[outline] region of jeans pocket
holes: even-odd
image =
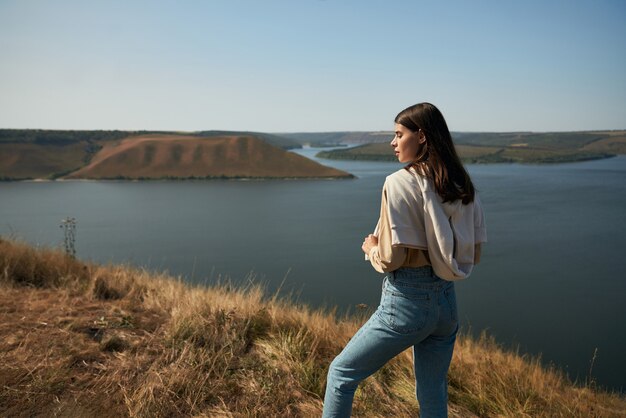
[[[410,292],[404,292],[400,289],[388,285],[384,287],[378,314],[379,318],[390,328],[399,333],[405,334],[414,333],[424,328],[430,312],[430,307],[431,295],[426,291],[416,291],[412,288]]]

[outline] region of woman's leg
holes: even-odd
[[[448,399],[447,374],[452,356],[456,334],[445,337],[435,336],[431,336],[413,347],[414,357],[414,365],[416,381],[416,394],[420,407],[420,418],[443,418],[447,417],[447,403]]]
[[[354,393],[359,383],[379,369],[393,357],[427,337],[437,324],[437,317],[431,314],[436,302],[432,297],[432,292],[412,287],[406,288],[392,284],[386,279],[383,283],[381,301],[377,310],[348,343],[344,349],[332,362],[328,374],[323,417],[350,417]]]
[[[414,344],[416,336],[400,334],[390,328],[374,313],[349,342],[343,350],[332,362],[328,372],[323,414],[323,418],[338,417],[349,417],[351,413],[354,394],[359,383],[379,369],[392,358]]]
[[[413,346],[415,376],[416,380],[416,394],[420,407],[420,418],[447,418],[447,404],[448,396],[447,375],[452,356],[458,328],[456,309],[456,301],[453,284],[446,289],[438,293],[437,302],[439,313],[439,320],[436,328],[430,336]]]

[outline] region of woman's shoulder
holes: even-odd
[[[399,185],[412,187],[416,187],[421,189],[428,186],[429,180],[427,177],[417,172],[412,166],[408,168],[403,168],[387,176],[385,183],[388,184],[395,184]]]
[[[386,177],[386,182],[398,183],[399,182],[415,182],[415,173],[410,169],[402,168],[391,174]]]
[[[419,183],[420,179],[418,174],[409,169],[403,168],[387,176],[385,182],[385,188],[388,194],[397,195],[405,195],[407,194],[419,196],[421,187],[420,189]]]

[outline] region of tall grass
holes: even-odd
[[[16,242],[0,241],[0,299],[7,319],[0,328],[0,415],[15,416],[43,415],[161,417],[171,416],[222,417],[300,417],[320,416],[328,364],[358,328],[363,318],[345,317],[338,320],[332,312],[316,310],[275,297],[268,297],[258,285],[233,290],[227,283],[209,288],[192,287],[172,278],[122,266],[101,266],[82,263],[54,250],[32,248]],[[561,372],[543,367],[539,360],[501,349],[493,339],[485,335],[478,339],[460,336],[450,370],[450,416],[455,417],[602,417],[625,416],[626,400],[618,395],[600,392],[589,386],[574,386]],[[355,397],[354,417],[410,417],[420,413],[415,399],[410,352],[403,353],[362,384]]]

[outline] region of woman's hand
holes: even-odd
[[[363,252],[367,255],[369,255],[370,250],[374,247],[378,245],[378,239],[375,235],[371,234],[369,234],[369,235],[365,237],[362,247]]]

